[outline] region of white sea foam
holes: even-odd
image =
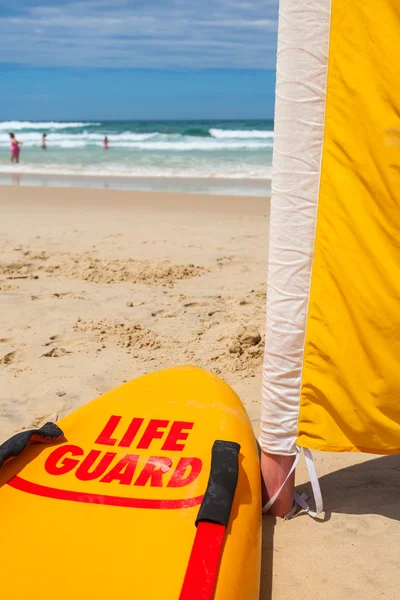
[[[222,143],[211,138],[182,138],[175,141],[171,140],[166,140],[143,142],[118,142],[118,147],[133,148],[144,150],[173,151],[211,151],[228,150],[251,149],[259,149],[267,147],[265,143],[253,141],[227,142]]]
[[[125,132],[120,134],[108,134],[110,148],[120,148],[156,151],[177,151],[181,152],[192,151],[214,151],[250,149],[254,150],[272,147],[272,140],[264,139],[219,139],[208,137],[199,137],[151,133],[147,134]],[[58,133],[48,134],[47,143],[48,148],[61,148],[70,149],[74,148],[97,147],[102,146],[104,134],[83,132],[74,134]],[[33,132],[21,132],[17,138],[27,148],[39,147],[41,143],[41,134]],[[5,148],[9,146],[10,142],[8,134],[0,131],[0,148]]]
[[[139,178],[143,177],[150,178],[180,178],[185,179],[189,178],[198,179],[208,178],[213,179],[228,179],[245,180],[250,179],[271,181],[271,168],[262,166],[254,167],[245,164],[233,167],[225,165],[217,167],[211,163],[195,166],[177,167],[164,167],[132,165],[126,166],[115,163],[110,163],[106,165],[87,165],[79,164],[74,166],[66,164],[25,164],[15,165],[0,165],[0,174],[14,175],[23,174],[51,176],[61,175],[72,176]]]
[[[243,138],[247,139],[256,138],[260,138],[273,139],[274,135],[274,131],[256,130],[228,130],[214,129],[210,129],[209,132],[212,137],[219,139],[239,139]]]
[[[14,121],[4,121],[0,123],[0,130],[5,130],[10,131],[26,129],[37,129],[41,130],[56,129],[78,128],[86,126],[93,126],[100,125],[100,123],[94,122],[56,122],[52,121],[48,122],[15,121]]]

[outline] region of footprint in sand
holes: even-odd
[[[59,292],[51,294],[50,298],[65,299],[75,299],[84,300],[86,299],[86,295],[82,292],[78,294],[71,291],[67,291],[69,292]]]
[[[51,343],[52,342],[57,341],[63,341],[65,340],[65,336],[61,334],[55,334],[57,335],[50,336]],[[50,345],[50,342],[49,344],[46,345]]]
[[[201,306],[198,302],[193,301],[191,302],[187,302],[182,305],[186,308],[193,308]]]
[[[222,313],[226,314],[226,311],[221,309],[216,309],[212,310],[207,313],[209,317],[211,317],[216,314],[219,313],[223,314]]]
[[[70,354],[77,350],[79,351],[79,348],[83,343],[81,339],[74,339],[69,336],[62,334],[57,334],[50,337],[48,342],[43,345],[46,347],[50,347],[50,349],[45,353],[41,356],[50,357],[59,357],[67,355],[65,354]]]
[[[75,346],[81,341],[80,339],[63,334],[55,334],[55,335],[48,337],[50,341],[45,344],[45,346],[54,346],[55,344],[64,346],[65,347],[71,346]]]
[[[168,312],[164,309],[158,309],[160,310],[153,311],[151,314],[152,317],[156,317],[159,316],[165,318],[174,318],[178,316],[178,313],[176,312]]]
[[[65,356],[68,354],[71,354],[71,351],[69,351],[63,348],[55,347],[50,350],[42,355],[42,357],[48,357],[57,358]]]
[[[160,343],[156,335],[153,331],[147,329],[139,323],[133,324],[122,322],[116,320],[84,321],[79,319],[74,327],[75,331],[89,335],[93,341],[101,344],[104,349],[110,341],[119,347],[125,348],[129,351],[140,349],[151,350],[160,348]]]
[[[17,354],[15,350],[4,355],[0,360],[0,365],[9,365],[14,363],[17,362],[16,357]]]
[[[232,265],[235,259],[235,257],[231,256],[224,256],[216,259],[217,265],[220,268]]]
[[[163,309],[160,309],[156,310],[152,312],[151,311],[151,315],[152,317],[161,316],[165,313],[165,310]]]

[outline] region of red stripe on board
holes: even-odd
[[[188,508],[196,506],[201,503],[203,496],[198,496],[193,498],[178,500],[160,500],[122,497],[97,494],[92,494],[58,489],[30,482],[18,476],[16,476],[7,483],[14,489],[35,495],[55,499],[94,504],[134,508],[163,509],[171,509]]]
[[[196,535],[194,541],[179,600],[211,600],[213,597],[225,533],[225,526],[223,525],[205,522],[200,522],[197,527]]]

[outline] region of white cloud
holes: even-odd
[[[85,0],[81,2],[42,1],[40,5],[30,0],[21,0],[12,9],[0,0],[0,54],[2,62],[47,66],[142,67],[161,68],[274,68],[277,22],[277,0],[261,0],[244,2],[237,0],[121,0]]]

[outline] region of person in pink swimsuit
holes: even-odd
[[[107,150],[109,145],[108,141],[108,137],[106,135],[103,142],[103,146],[105,150]]]
[[[9,136],[10,136],[11,144],[11,163],[19,163],[20,147],[22,144],[22,142],[19,142],[15,137],[14,133],[10,133]]]

